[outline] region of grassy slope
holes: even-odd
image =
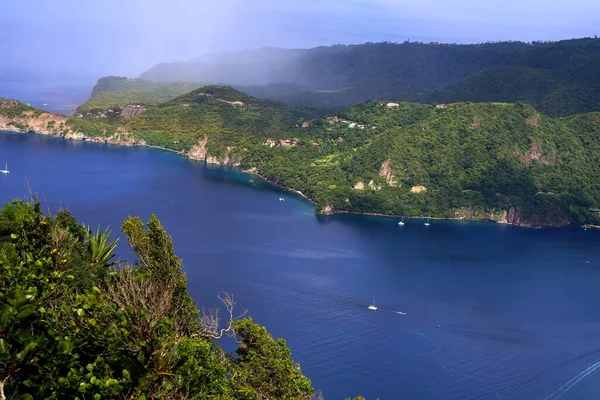
[[[186,82],[160,83],[137,79],[131,79],[120,77],[104,77],[99,80],[92,92],[90,99],[83,104],[78,109],[80,112],[88,110],[99,109],[106,109],[112,107],[123,107],[127,105],[137,104],[146,105],[154,105],[165,102],[183,94],[191,91],[201,86],[201,83]]]
[[[45,111],[28,105],[19,101],[15,100],[8,99],[0,97],[0,115],[8,118],[12,118],[24,116],[28,112],[38,115],[45,112]]]

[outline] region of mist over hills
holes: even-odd
[[[553,115],[567,115],[599,109],[600,90],[596,78],[600,56],[600,38],[583,38],[553,42],[503,42],[463,45],[431,43],[368,43],[360,45],[340,45],[307,49],[280,49],[267,47],[236,53],[218,53],[208,54],[190,61],[158,64],[140,75],[142,79],[160,82],[196,81],[231,85],[251,95],[280,100],[297,106],[336,107],[340,108],[374,99],[398,99],[424,102],[461,101],[526,101],[546,113]]]

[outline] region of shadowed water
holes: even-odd
[[[421,221],[409,221],[401,228],[394,219],[344,216],[316,218],[311,205],[286,192],[283,204],[277,201],[282,192],[246,174],[219,167],[208,167],[163,151],[64,141],[35,135],[0,134],[0,166],[7,162],[12,174],[0,176],[0,202],[25,195],[27,184],[44,198],[49,209],[68,208],[81,220],[91,225],[110,225],[115,232],[127,215],[139,215],[145,220],[155,212],[173,237],[188,276],[189,289],[200,305],[217,306],[216,293],[221,290],[232,292],[258,323],[265,324],[273,335],[286,337],[296,360],[329,400],[362,394],[370,399],[596,399],[600,397],[600,243],[600,232],[578,228],[538,230],[492,224],[431,221],[431,227],[424,227]],[[375,313],[367,309],[373,295],[379,308]],[[122,242],[120,253],[131,256]]]

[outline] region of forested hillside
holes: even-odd
[[[277,99],[293,105],[332,108],[341,108],[375,99],[391,99],[429,102],[494,101],[526,101],[545,113],[553,115],[566,115],[599,110],[598,66],[600,62],[600,39],[587,38],[554,42],[509,42],[463,45],[408,43],[369,43],[361,45],[323,47],[306,50],[260,49],[254,54],[250,52],[207,57],[184,63],[159,64],[140,76],[144,79],[159,81],[204,81],[232,85],[254,96]]]
[[[430,105],[417,103],[372,101],[342,111],[336,115],[319,115],[311,110],[301,110],[275,101],[257,99],[231,88],[220,86],[207,86],[156,106],[150,106],[129,117],[119,114],[108,117],[105,111],[81,113],[66,120],[60,131],[53,134],[114,143],[154,145],[174,150],[193,158],[213,163],[234,165],[260,174],[272,182],[299,190],[315,202],[322,212],[351,212],[448,218],[487,219],[532,226],[560,226],[569,224],[598,223],[598,216],[588,210],[600,207],[600,113],[592,113],[566,118],[552,118],[523,103],[461,103]],[[14,117],[17,111],[6,108],[0,112]]]
[[[424,95],[417,96],[413,98],[422,102],[453,102],[462,101],[485,102],[493,101],[510,102],[524,101],[530,104],[540,111],[550,115],[572,115],[580,113],[600,110],[600,58],[573,67],[556,69],[545,69],[526,67],[504,67],[486,70],[472,75],[443,88]]]

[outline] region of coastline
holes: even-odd
[[[217,165],[232,168],[259,178],[268,184],[296,194],[306,201],[315,206],[319,206],[315,201],[300,191],[288,186],[273,181],[267,177],[257,172],[256,168],[244,169],[238,165],[226,164],[219,162],[212,162],[208,159],[212,157],[205,156],[202,160],[192,156],[187,152],[175,150],[159,146],[149,145],[143,140],[139,142],[116,140],[109,138],[89,138],[83,135],[73,135],[65,136],[49,132],[33,131],[22,132],[6,128],[0,128],[1,131],[17,134],[31,134],[51,137],[56,139],[73,140],[78,141],[129,147],[142,147],[171,152],[184,157],[192,161],[202,162],[206,165]],[[453,218],[418,216],[404,216],[404,218],[409,220],[426,219],[445,221],[485,222],[529,228],[541,229],[546,228],[553,228],[550,226],[536,226],[529,224],[518,224],[500,220],[496,220],[488,218],[480,219],[473,219],[457,217]],[[335,210],[329,206],[325,206],[322,210],[315,209],[315,215],[325,216],[342,215],[370,216],[388,218],[399,218],[403,215],[397,215],[378,213],[358,212]],[[600,229],[600,226],[594,225],[583,225],[584,228],[596,229]]]

